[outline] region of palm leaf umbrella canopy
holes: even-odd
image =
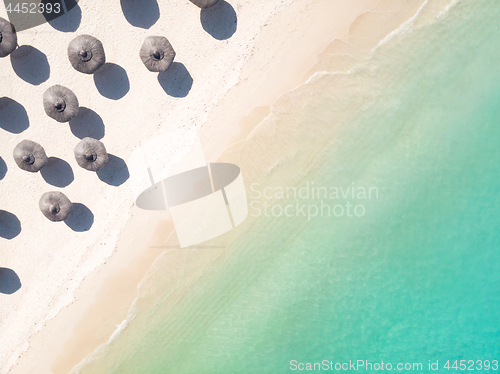
[[[92,171],[97,171],[103,167],[107,163],[109,159],[107,152],[103,143],[98,140],[92,138],[86,137],[75,147],[74,151],[76,160],[79,166],[87,170]]]
[[[140,51],[140,57],[147,69],[152,72],[162,72],[168,69],[174,60],[176,53],[167,38],[160,36],[150,36],[145,39]]]
[[[102,43],[95,37],[88,35],[81,35],[71,41],[68,47],[68,57],[71,64],[77,71],[87,74],[93,74],[101,68],[105,64],[106,60],[104,49]]]
[[[62,123],[67,122],[73,118],[76,117],[79,111],[79,103],[75,94],[69,89],[59,85],[55,85],[46,90],[43,96],[43,103],[46,114],[55,120]]]
[[[13,154],[16,164],[23,170],[31,172],[37,172],[43,168],[48,162],[48,158],[45,152],[43,147],[39,144],[30,140],[23,140],[14,148]]]
[[[216,4],[219,0],[190,0],[192,3],[203,9],[209,8],[210,7]]]
[[[48,192],[43,194],[39,202],[39,207],[44,216],[50,220],[55,222],[62,221],[66,220],[69,216],[71,212],[72,208],[72,204],[70,200],[61,192]]]
[[[17,35],[14,26],[8,21],[0,17],[0,57],[5,57],[11,54],[17,47]]]

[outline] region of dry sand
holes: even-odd
[[[126,161],[132,151],[150,139],[183,127],[197,127],[207,161],[231,160],[231,153],[222,154],[229,145],[245,140],[267,115],[280,95],[302,83],[322,67],[321,54],[339,54],[338,69],[347,71],[355,62],[350,57],[367,56],[378,42],[412,16],[422,4],[423,0],[406,1],[403,7],[400,1],[359,0],[355,1],[327,0],[229,0],[238,20],[236,33],[226,40],[217,40],[205,31],[200,24],[200,11],[187,0],[160,0],[159,5],[161,17],[149,30],[132,26],[124,17],[119,1],[99,6],[97,2],[81,2],[82,23],[76,32],[61,32],[46,24],[19,34],[19,45],[31,45],[44,53],[50,66],[50,78],[34,86],[30,71],[21,72],[24,80],[13,70],[19,64],[9,58],[0,60],[0,96],[7,96],[23,105],[30,119],[30,127],[18,135],[2,130],[0,154],[7,164],[9,172],[0,183],[1,208],[16,214],[22,223],[22,232],[12,240],[0,239],[0,267],[12,268],[21,278],[22,288],[12,295],[0,295],[0,373],[67,373],[96,348],[107,341],[120,323],[126,318],[139,284],[156,258],[166,251],[177,251],[174,233],[166,246],[172,227],[167,213],[143,211],[136,207],[126,181],[119,186],[108,185],[93,174],[77,167],[72,151],[78,141],[68,125],[56,123],[46,116],[41,105],[42,94],[50,85],[61,84],[73,89],[82,105],[100,115],[105,126],[104,142],[110,153]],[[177,51],[176,61],[184,65],[193,81],[190,91],[175,91],[176,98],[165,82],[166,92],[159,83],[157,74],[149,73],[138,58],[138,49],[147,35],[165,35]],[[11,156],[13,147],[22,139],[32,139],[42,144],[49,155],[66,160],[74,172],[74,181],[65,188],[50,186],[40,174],[28,174],[18,169]],[[82,75],[72,69],[66,57],[66,47],[75,34],[92,34],[103,42],[108,61],[124,68],[113,67],[117,80],[107,81],[103,78]],[[63,223],[54,224],[45,219],[37,208],[39,196],[48,190],[62,190],[72,201],[84,204],[92,211],[94,220],[90,231],[76,232]],[[204,254],[202,261],[207,268],[224,251],[222,247]],[[106,84],[115,84],[115,90],[106,92]],[[130,89],[118,99],[126,90],[124,79],[129,81]],[[5,17],[5,10],[0,6],[0,16]],[[44,60],[31,56],[36,63]],[[80,134],[75,124],[73,131]]]

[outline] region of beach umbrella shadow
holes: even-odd
[[[0,237],[10,240],[14,238],[20,234],[21,230],[21,224],[17,216],[12,213],[2,210],[0,210]]]
[[[58,187],[62,188],[66,187],[72,183],[74,179],[74,174],[72,169],[69,163],[62,159],[55,157],[49,157],[48,162],[40,172],[44,180],[49,184]]]
[[[0,293],[5,294],[12,294],[19,290],[22,286],[18,275],[12,269],[0,267]]]
[[[1,156],[0,158],[0,180],[2,180],[5,176],[8,170],[8,168],[5,162]]]
[[[94,220],[94,216],[92,212],[88,207],[83,204],[79,203],[73,203],[72,211],[69,217],[64,221],[66,225],[76,232],[82,232],[90,230],[93,224]]]
[[[96,112],[91,109],[84,107],[80,107],[78,115],[76,117],[69,121],[70,128],[72,132],[77,138],[82,139],[86,137],[90,137],[99,140],[103,138],[105,134],[105,126],[101,117]]]
[[[160,16],[160,11],[158,3],[156,0],[121,0],[120,2],[122,9],[124,15],[127,21],[133,26],[148,29],[152,26],[159,20]]]
[[[1,128],[14,134],[18,134],[26,130],[29,126],[29,120],[26,109],[21,104],[16,101],[6,97],[2,97],[0,100],[0,128]]]
[[[106,63],[99,71],[94,74],[94,82],[99,93],[105,97],[114,100],[118,100],[124,97],[129,92],[130,84],[126,71],[119,65],[112,63]]]
[[[44,13],[44,16],[49,24],[55,29],[62,32],[73,32],[77,31],[81,23],[82,18],[82,14],[81,9],[75,1],[71,0],[64,0],[66,5],[67,13],[56,17],[50,17],[55,12],[49,13]]]
[[[20,78],[33,85],[40,85],[49,79],[50,75],[50,66],[46,55],[38,49],[28,45],[22,45],[10,55],[13,69],[18,76]]]
[[[108,163],[97,172],[97,174],[100,180],[112,186],[120,186],[128,180],[130,176],[128,168],[125,161],[121,158],[111,154],[109,154],[109,159]]]
[[[221,0],[218,3],[211,7],[207,8],[201,10],[200,18],[203,29],[213,37],[218,40],[225,40],[230,38],[237,30],[237,16],[233,7],[228,2]]]
[[[167,71],[163,72],[158,75],[158,80],[161,86],[165,92],[169,95],[173,97],[179,98],[186,97],[189,93],[192,87],[193,83],[193,79],[186,67],[183,63],[174,62]]]

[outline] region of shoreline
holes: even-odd
[[[168,231],[168,215],[164,212],[148,212],[132,207],[129,211],[130,217],[120,231],[113,254],[98,268],[87,275],[75,293],[73,302],[45,324],[41,331],[31,339],[29,348],[9,373],[20,373],[36,364],[43,372],[66,373],[88,355],[107,342],[127,316],[131,305],[137,295],[138,286],[160,255],[165,252],[163,247]],[[319,33],[325,39],[315,44],[317,51],[313,56],[308,54],[302,62],[296,64],[292,79],[288,80],[278,74],[278,83],[270,78],[287,62],[286,58],[293,49],[300,55],[305,48],[315,48],[310,46],[287,45],[282,51],[277,48],[276,56],[264,70],[259,68],[269,56],[258,47],[273,48],[269,37],[275,32],[270,28],[266,29],[268,35],[259,34],[253,48],[257,48],[242,67],[239,80],[207,115],[207,120],[199,131],[207,160],[211,162],[222,159],[228,160],[237,143],[244,141],[271,111],[273,106],[281,95],[296,88],[320,69],[321,54],[346,37],[357,17],[343,27],[347,29],[342,35],[331,36],[323,29]],[[282,19],[273,24],[277,30],[293,14],[297,16],[301,11],[305,1],[297,0],[291,5],[298,7],[290,10],[285,8],[273,17]],[[324,0],[315,2],[319,13],[322,5],[327,8],[336,6]],[[138,222],[155,222],[155,225],[141,225],[145,230],[134,230]],[[47,338],[51,343],[54,353],[49,355],[43,348],[47,345]],[[296,20],[295,28],[312,21],[308,18]],[[364,5],[377,5],[379,1],[362,1]],[[207,261],[215,261],[219,254],[215,254]],[[99,331],[99,336],[88,332]],[[149,242],[146,248],[144,252],[144,242]],[[304,37],[304,45],[310,39]],[[283,71],[284,77],[291,73]],[[229,126],[237,122],[238,126]],[[358,10],[363,14],[367,11]],[[280,39],[273,42],[280,43]]]

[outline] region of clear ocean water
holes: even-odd
[[[440,364],[438,372],[463,372],[444,368],[446,361],[465,360],[500,360],[500,29],[500,2],[493,0],[460,1],[434,23],[413,27],[392,37],[375,50],[373,56],[348,74],[321,73],[283,99],[259,129],[274,136],[260,147],[250,145],[242,148],[239,163],[245,176],[253,215],[235,234],[219,259],[200,277],[193,277],[187,289],[181,280],[166,287],[161,263],[143,286],[143,300],[138,300],[129,323],[118,336],[83,368],[82,373],[132,374],[191,373],[289,373],[297,363],[344,363],[357,360],[396,365],[400,363],[422,363],[422,371],[427,372],[429,361]],[[274,194],[287,187],[311,187],[325,187],[330,195],[268,199],[272,212],[254,217],[267,199],[258,195],[267,187]],[[336,207],[336,214],[307,217],[290,209],[292,218],[279,213],[288,205],[301,204],[321,208],[321,202]],[[276,161],[270,168],[250,163],[263,156]],[[363,198],[362,190],[372,187],[372,197]],[[475,372],[495,372],[481,369],[474,363]],[[362,367],[357,372],[376,372]],[[349,217],[346,205],[353,204]],[[347,91],[338,88],[349,84]]]

